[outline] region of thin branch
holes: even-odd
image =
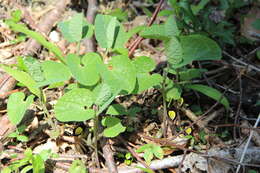
[[[243,161],[244,159],[249,145],[254,132],[255,131],[251,131],[249,137],[245,146],[239,162],[242,163],[243,163]],[[257,127],[260,120],[260,115],[259,113],[257,121],[255,122],[254,127],[255,129]],[[237,170],[236,168],[236,173],[238,173],[241,167],[241,165],[238,165]]]
[[[260,72],[260,68],[253,65],[247,63],[241,60],[236,58],[225,51],[223,51],[224,54],[233,60],[245,66],[250,69],[252,69],[258,72]]]

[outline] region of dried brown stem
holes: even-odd
[[[111,149],[109,142],[107,138],[103,138],[102,141],[103,148],[102,146],[102,148],[105,160],[106,160],[106,165],[109,171],[109,173],[117,173],[118,171],[117,172],[117,167],[116,167],[113,155],[113,151]]]

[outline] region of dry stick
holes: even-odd
[[[251,131],[249,137],[245,146],[239,162],[242,164],[243,161],[249,145],[254,132],[255,131]],[[254,125],[254,128],[256,128],[260,120],[260,115],[259,113],[258,118]],[[237,173],[238,173],[241,167],[241,165],[238,165],[236,172]]]
[[[97,1],[98,0],[88,0],[88,4],[87,15],[86,17],[88,22],[92,24],[93,24],[96,14],[97,10],[98,10]],[[90,38],[85,40],[84,39],[83,44],[84,44],[86,49],[85,51],[88,52],[95,52],[96,48],[96,45],[93,37]]]
[[[132,43],[129,47],[130,51],[129,52],[129,56],[130,58],[133,54],[135,50],[139,44],[144,38],[143,38],[139,36],[138,37],[134,43]],[[151,20],[149,21],[148,26],[151,26],[154,22],[159,12],[164,1],[165,0],[160,0],[160,1],[155,11],[152,16]]]
[[[106,165],[109,171],[109,173],[117,173],[118,171],[116,165],[114,161],[113,152],[110,146],[109,141],[107,138],[104,138],[102,141],[103,148],[102,146],[102,148],[105,160],[106,160]]]
[[[236,112],[234,124],[238,124],[238,119],[240,114],[242,102],[242,97],[243,91],[242,84],[241,73],[240,71],[238,76],[239,78],[239,91],[240,95],[239,96],[239,100],[238,107]],[[234,126],[233,131],[234,139],[237,140],[237,136],[236,132],[237,128]]]
[[[260,68],[246,63],[243,61],[234,57],[225,51],[223,51],[223,53],[233,60],[241,64],[246,66],[247,68],[252,69],[258,72],[260,72]]]
[[[62,15],[65,11],[66,7],[70,2],[70,0],[57,0],[57,2],[55,5],[55,9],[52,10],[43,17],[41,19],[37,26],[38,31],[46,35],[50,32],[52,28],[55,24],[61,17]],[[32,55],[36,53],[39,48],[40,50],[41,45],[35,40],[31,39],[27,42],[26,48],[28,49],[23,53],[26,55]]]
[[[181,134],[182,134],[189,128],[190,128],[196,124],[201,120],[210,112],[219,104],[222,99],[224,95],[232,85],[236,82],[238,78],[236,78],[233,82],[232,81],[230,85],[229,83],[229,85],[222,94],[219,100],[209,109],[202,115],[198,118],[197,119],[197,120],[192,123],[184,129],[175,135],[171,138],[168,140],[173,140]]]

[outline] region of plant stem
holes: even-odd
[[[163,135],[166,139],[167,131],[167,110],[166,95],[166,82],[168,70],[168,64],[165,71],[164,69],[163,72],[163,77],[162,88],[163,104],[163,124],[162,129],[163,131]]]
[[[94,124],[93,132],[94,136],[94,143],[95,151],[95,155],[96,159],[95,157],[97,167],[100,168],[100,166],[98,156],[98,122],[99,124],[98,120],[98,116],[97,111],[98,113],[98,108],[96,105],[94,108],[95,111]]]
[[[56,128],[55,124],[52,120],[50,115],[46,106],[46,102],[44,98],[44,93],[45,92],[41,91],[40,102],[41,106],[46,117],[47,122],[51,127],[51,129],[56,130]]]

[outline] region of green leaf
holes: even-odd
[[[140,33],[140,37],[141,36],[145,38],[156,39],[163,40],[167,40],[169,39],[165,30],[165,26],[161,24],[159,25],[155,24],[149,27],[144,28]]]
[[[163,149],[159,146],[154,144],[152,148],[152,151],[155,157],[159,158],[157,159],[162,159],[164,154]]]
[[[260,60],[260,50],[257,50],[256,55],[259,60]]]
[[[84,164],[81,160],[74,160],[72,163],[72,164],[69,169],[69,173],[87,173],[86,168]]]
[[[119,104],[113,104],[109,106],[107,111],[106,114],[113,115],[127,115],[127,113],[126,108]]]
[[[219,46],[218,46],[216,42],[205,36],[201,35],[190,35],[188,36],[180,36],[180,42],[182,47],[183,57],[183,61],[177,64],[173,64],[173,62],[171,68],[178,68],[186,65],[192,62],[192,61],[207,60],[217,60],[221,59],[221,50]]]
[[[165,32],[167,36],[175,37],[173,36],[179,36],[181,32],[178,28],[174,15],[172,15],[168,17],[164,25],[165,29]]]
[[[103,131],[103,135],[106,137],[113,137],[117,136],[121,133],[125,131],[126,127],[124,127],[121,123],[120,119],[119,119],[115,117],[104,117],[106,118],[102,119],[102,125],[108,127]]]
[[[254,23],[253,21],[252,24],[251,23],[252,26],[253,27],[257,30],[260,30],[260,19],[258,18],[259,19],[255,19]]]
[[[27,173],[34,168],[33,167],[32,165],[27,165],[29,166],[25,166],[21,171],[21,173]]]
[[[99,80],[99,68],[98,70],[99,65],[103,63],[100,56],[98,54],[94,53],[86,53],[80,60],[80,57],[74,54],[69,54],[67,57],[67,65],[69,68],[74,78],[80,82],[78,83],[80,83],[87,86],[91,86],[96,84]]]
[[[141,57],[136,57],[132,62],[134,65],[136,69],[137,74],[138,73],[142,73],[149,72],[153,70],[154,70],[155,66],[155,61],[149,57],[145,56],[139,56]]]
[[[16,125],[20,123],[27,109],[33,102],[34,96],[32,95],[27,97],[25,101],[25,97],[24,93],[20,92],[16,92],[18,93],[14,93],[9,97],[7,105],[8,117],[12,124]],[[16,105],[19,104],[19,106]]]
[[[182,81],[186,80],[186,81],[196,78],[200,78],[203,72],[208,71],[205,69],[201,69],[191,68],[193,69],[189,69],[179,72],[180,80]]]
[[[151,161],[152,160],[154,156],[151,148],[147,149],[144,153],[143,157],[148,165],[150,165]]]
[[[22,60],[20,60],[20,63],[24,64],[24,66],[26,70],[29,74],[36,82],[40,82],[44,80],[44,76],[41,68],[41,63],[36,59],[32,57],[27,57]],[[21,62],[22,61],[24,62]]]
[[[108,65],[108,67],[112,70],[109,70],[115,80],[117,80],[117,81],[122,89],[123,90],[128,91],[126,92],[131,93],[133,90],[135,86],[136,82],[136,70],[134,66],[128,57],[123,55],[119,55],[117,56],[113,56],[111,60]],[[112,83],[117,82],[115,81],[111,81]],[[108,82],[107,84],[109,84]]]
[[[115,17],[120,21],[127,21],[128,14],[127,11],[123,11],[121,8],[117,8],[115,9],[108,14]]]
[[[166,99],[169,103],[173,98],[173,100],[177,100],[181,98],[182,91],[181,88],[176,85],[175,85],[171,87],[167,87],[166,90]]]
[[[95,36],[97,41],[102,48],[122,48],[128,39],[127,37],[127,33],[125,32],[123,27],[113,16],[105,15],[98,14],[95,19]],[[111,46],[111,39],[113,35],[113,43]]]
[[[139,147],[136,151],[138,153],[144,152],[146,150],[150,149],[152,146],[152,144],[146,144],[144,145]]]
[[[16,10],[11,12],[12,20],[15,22],[19,22],[21,20],[22,14],[21,10]]]
[[[43,159],[39,156],[41,155],[35,154],[37,155],[34,155],[32,160],[33,172],[36,173],[45,173],[45,167]]]
[[[133,92],[134,94],[138,94],[148,89],[160,84],[162,82],[163,78],[160,74],[154,74],[150,75],[149,73],[140,73],[138,74],[137,75],[137,80],[135,88]]]
[[[74,121],[80,122],[81,121],[85,121],[90,119],[94,117],[95,113],[94,109],[89,108],[92,106],[93,102],[93,97],[92,92],[86,89],[80,88],[74,88],[68,92],[63,95],[57,102],[57,103],[54,107],[55,116],[58,120],[63,122]]]
[[[22,135],[18,135],[17,138],[18,141],[25,142],[29,141],[29,138],[26,136]]]
[[[201,0],[198,5],[191,5],[191,8],[194,15],[196,15],[207,5],[210,0]]]
[[[115,42],[116,32],[116,21],[117,23],[116,17],[113,17],[109,22],[107,28],[106,36],[107,40],[106,39],[108,48],[112,48],[113,46],[114,40]]]
[[[34,79],[28,74],[22,71],[21,71],[14,69],[11,68],[7,66],[3,65],[0,64],[0,67],[7,73],[13,77],[18,81],[23,84],[34,94],[39,97],[40,97],[40,93],[41,93],[39,89],[39,88],[36,87],[36,83]]]
[[[58,25],[58,27],[61,31],[65,39],[69,42],[78,42],[84,38],[85,37],[91,37],[93,33],[93,26],[87,22],[83,14],[84,13],[76,13],[71,19],[67,21],[61,22]]]
[[[65,61],[63,57],[62,51],[54,44],[46,40],[44,36],[37,32],[30,30],[25,26],[21,24],[17,24],[14,22],[10,20],[7,20],[5,23],[10,26],[11,29],[17,32],[20,32],[25,34],[34,39],[46,48],[56,56],[61,62],[65,63]]]
[[[71,78],[71,74],[68,67],[61,63],[53,61],[43,61],[45,62],[41,63],[41,68],[43,71],[45,80],[37,83],[37,86],[40,87],[47,85],[53,84],[66,81],[70,79]]]
[[[166,54],[168,61],[171,64],[169,65],[175,66],[173,65],[178,64],[182,62],[184,57],[183,52],[183,47],[180,42],[176,37],[171,37],[171,39],[165,42],[165,48]]]
[[[94,88],[93,92],[94,100],[95,100],[94,103],[99,106],[101,106],[105,104],[113,95],[112,91],[111,90],[110,86],[105,83],[102,83],[98,85]]]
[[[207,96],[212,98],[213,99],[220,102],[223,106],[224,105],[226,109],[230,109],[229,102],[225,96],[222,97],[222,99],[221,99],[222,93],[221,93],[217,90],[213,88],[203,85],[198,84],[194,84],[192,85],[185,85],[185,88],[187,88],[195,90],[202,93],[203,94]]]

